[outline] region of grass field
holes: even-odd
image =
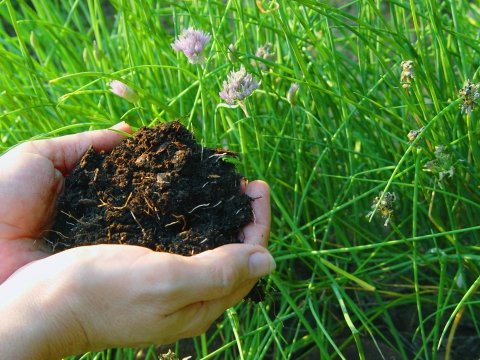
[[[265,179],[271,186],[273,219],[270,248],[277,262],[277,271],[266,279],[266,300],[259,304],[243,303],[225,313],[206,335],[170,346],[179,356],[200,359],[383,359],[421,359],[480,359],[480,167],[479,118],[477,109],[480,56],[480,7],[476,1],[393,0],[389,1],[243,0],[167,1],[143,0],[0,0],[0,152],[22,141],[108,127],[123,120],[137,127],[179,119],[208,147],[227,147],[242,154],[238,170],[250,179]],[[260,85],[241,105],[227,106],[218,95],[230,71],[239,71],[242,64]],[[181,52],[176,52],[170,44],[189,26],[210,34],[203,64],[191,64]],[[152,348],[144,350],[123,349],[83,355],[80,359],[158,359],[169,348]],[[137,92],[139,100],[131,103],[111,93],[108,83],[119,79]],[[287,96],[292,83],[300,85],[297,93]]]

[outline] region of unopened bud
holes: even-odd
[[[84,63],[88,63],[89,57],[89,52],[87,48],[85,47],[82,54],[83,59]]]
[[[299,88],[299,84],[295,83],[292,83],[287,93],[287,98],[288,102],[292,105],[296,105],[297,101],[297,95]]]
[[[101,49],[99,49],[98,45],[95,39],[93,42],[93,51],[94,57],[97,62],[99,62],[101,61],[103,57],[103,53]]]
[[[234,44],[230,44],[228,47],[228,58],[231,62],[235,62],[237,57],[236,54],[236,49]]]
[[[34,32],[32,30],[30,34],[30,40],[29,38],[31,46],[35,49],[37,49],[38,45],[37,37],[36,36]]]
[[[117,80],[114,80],[109,83],[112,93],[132,103],[138,102],[139,98],[139,97],[137,93],[131,88],[129,86],[122,82]]]

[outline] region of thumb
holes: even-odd
[[[264,247],[256,245],[236,244],[229,244],[200,254],[189,258],[196,268],[183,295],[176,298],[177,311],[167,318],[178,324],[182,324],[183,332],[181,337],[193,337],[205,332],[212,323],[227,309],[241,301],[248,293],[259,278],[272,272],[276,267],[274,259]]]
[[[169,281],[171,285],[175,284],[175,288],[170,295],[175,301],[175,308],[179,309],[192,303],[217,299],[226,297],[234,293],[249,281],[255,282],[259,278],[272,272],[276,267],[274,259],[264,247],[258,245],[236,244],[229,244],[189,257],[171,255],[170,260],[176,259],[168,266],[175,269],[175,281]],[[157,253],[152,252],[143,263],[155,273],[155,267],[161,268],[165,267],[165,258]]]
[[[56,138],[32,141],[24,143],[17,148],[18,151],[24,151],[39,155],[49,160],[53,163],[55,168],[63,174],[69,173],[82,157],[91,145],[98,151],[104,150],[108,151],[120,143],[126,137],[121,133],[131,133],[132,129],[128,124],[122,122],[109,129],[88,131]]]

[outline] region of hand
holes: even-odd
[[[50,358],[111,347],[169,343],[181,338],[201,334],[227,308],[240,301],[250,290],[258,278],[272,271],[275,265],[266,248],[270,226],[269,188],[264,182],[254,181],[246,186],[245,193],[256,199],[253,203],[255,222],[244,227],[245,243],[227,245],[190,257],[154,252],[137,246],[103,245],[74,248],[51,256],[38,248],[40,234],[50,223],[57,197],[63,186],[63,175],[69,172],[91,144],[96,148],[108,150],[120,141],[120,135],[110,131],[79,134],[56,139],[27,143],[0,158],[0,195],[8,200],[0,212],[0,274],[8,278],[0,287],[0,318],[0,358]],[[36,176],[30,177],[32,169]],[[122,130],[129,130],[124,124]]]
[[[64,176],[72,170],[90,146],[98,150],[110,150],[121,141],[124,137],[118,133],[110,130],[99,130],[61,137],[53,140],[43,140],[23,143],[0,157],[0,279],[0,284],[17,269],[32,261],[37,260],[49,255],[41,239],[42,232],[48,228],[52,221],[58,196],[64,186]],[[131,133],[131,129],[126,123],[120,123],[113,129]]]

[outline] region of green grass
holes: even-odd
[[[314,0],[279,0],[277,10],[270,0],[259,1],[268,12],[262,12],[253,1],[231,0],[179,1],[91,0],[0,0],[0,152],[24,140],[108,127],[123,119],[136,127],[179,119],[189,127],[206,146],[226,146],[243,154],[238,170],[251,179],[264,179],[271,185],[273,218],[270,248],[277,261],[277,271],[267,279],[267,299],[258,306],[244,303],[228,311],[208,333],[188,346],[183,342],[170,347],[183,356],[207,359],[348,359],[352,351],[362,359],[371,359],[371,344],[395,349],[401,359],[463,359],[480,352],[480,296],[480,157],[478,111],[461,115],[459,91],[467,79],[479,82],[480,8],[474,1],[370,0],[321,2]],[[228,73],[243,64],[262,84],[247,101],[248,117],[239,109],[222,108],[218,94]],[[184,56],[173,51],[170,44],[183,28],[191,26],[212,33],[205,66],[190,65]],[[109,92],[108,82],[114,78],[126,82],[142,96],[135,106]],[[396,200],[387,227],[379,206],[371,206],[381,192],[395,192]],[[271,42],[275,58],[266,62],[267,72],[252,65],[257,47]],[[84,355],[81,359],[135,359],[136,350],[129,349]],[[401,61],[414,62],[415,77],[408,91],[400,84]],[[444,163],[438,160],[439,170],[424,171],[436,159],[435,146],[444,145]],[[292,82],[301,84],[295,107],[285,97]],[[409,144],[407,133],[424,127],[414,142]],[[439,180],[439,173],[452,167],[455,175]],[[155,348],[143,351],[145,358],[156,359]],[[230,57],[228,46],[233,43],[237,51]]]

